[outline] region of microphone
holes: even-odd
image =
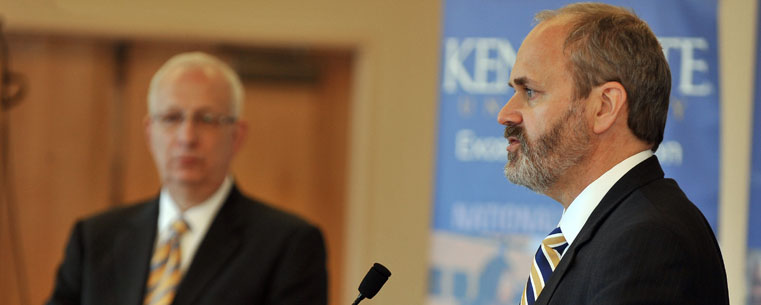
[[[358,296],[352,304],[353,305],[357,305],[362,299],[366,298],[370,299],[374,297],[385,283],[391,274],[391,273],[387,268],[382,265],[378,263],[374,263],[374,264],[363,279],[358,288],[359,292]]]

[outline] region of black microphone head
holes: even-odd
[[[385,283],[391,274],[389,270],[385,267],[379,263],[375,263],[368,272],[360,284],[358,289],[362,296],[370,299],[374,297]]]

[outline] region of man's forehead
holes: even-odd
[[[566,57],[563,51],[563,44],[568,32],[568,22],[562,17],[557,17],[540,23],[527,35],[518,51],[515,64],[512,70],[509,85],[514,86],[528,85],[539,80],[532,76],[533,72],[547,72],[546,69],[557,69],[559,64],[565,63]]]
[[[542,51],[547,51],[555,53],[562,53],[562,47],[569,31],[570,26],[568,18],[560,17],[557,17],[540,23],[534,27],[524,40],[519,51],[525,47],[536,48]]]
[[[231,89],[223,74],[219,69],[209,66],[179,66],[169,69],[166,73],[159,81],[159,89],[174,88],[172,89],[184,88],[184,90],[203,87],[226,93]]]
[[[157,105],[161,108],[181,107],[184,108],[188,107],[223,108],[231,107],[231,88],[223,75],[211,67],[191,66],[171,68],[160,81],[157,90]]]

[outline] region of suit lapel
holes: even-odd
[[[120,304],[131,305],[142,304],[149,261],[152,254],[156,232],[158,212],[158,198],[137,212],[127,228],[121,231],[114,240],[114,276],[116,283],[116,301]]]
[[[228,197],[212,223],[196,252],[191,264],[181,282],[174,300],[173,305],[192,304],[202,291],[218,274],[233,256],[241,242],[242,234],[240,229],[241,223],[238,217],[238,207],[241,203],[242,196],[234,185]]]
[[[576,254],[595,234],[602,223],[608,216],[629,194],[643,186],[655,180],[664,178],[664,174],[656,156],[652,156],[634,167],[620,179],[613,186],[606,194],[587,220],[571,246],[567,250],[563,256],[558,266],[537,299],[534,305],[541,305],[548,304],[555,290],[565,274],[566,270],[573,261]]]

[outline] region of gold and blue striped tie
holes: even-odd
[[[172,224],[170,236],[165,242],[157,247],[151,260],[150,267],[150,272],[146,287],[146,292],[144,301],[144,305],[170,305],[174,297],[176,288],[180,281],[182,275],[181,268],[181,260],[180,239],[183,233],[188,230],[188,226],[184,220],[178,219]]]
[[[520,305],[533,305],[555,269],[559,263],[562,256],[568,245],[566,240],[562,233],[560,226],[551,232],[547,237],[545,237],[535,255],[527,283],[521,298]]]

